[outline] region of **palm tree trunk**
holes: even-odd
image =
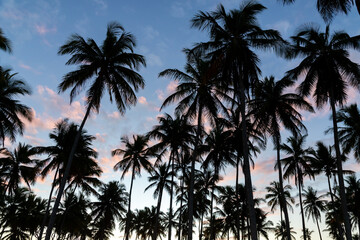
[[[198,115],[196,143],[192,159],[191,166],[191,173],[190,182],[189,195],[188,210],[189,208],[188,231],[188,240],[192,240],[193,219],[194,195],[193,190],[194,192],[194,182],[195,166],[195,162],[197,158],[197,153],[200,140],[202,121],[202,111],[203,109],[201,104],[199,107]]]
[[[211,201],[210,205],[211,203],[210,210],[210,240],[215,240],[213,225],[213,206],[214,194],[214,190],[215,186],[213,185],[211,193]]]
[[[182,236],[182,228],[183,224],[182,221],[182,215],[181,211],[183,207],[183,197],[184,191],[183,193],[184,185],[184,178],[183,180],[182,178],[180,186],[181,190],[181,191],[180,195],[181,193],[180,206],[179,223],[179,229],[178,240],[181,240]],[[184,166],[183,169],[183,179],[185,174]]]
[[[135,167],[133,167],[132,172],[130,188],[129,194],[129,198],[128,209],[126,218],[125,233],[125,238],[123,239],[128,240],[129,238],[129,231],[130,233],[129,229],[130,219],[131,203],[131,198],[133,185],[133,181],[135,176],[134,173],[135,175]]]
[[[248,149],[248,141],[246,121],[246,106],[245,89],[241,78],[239,82],[240,88],[240,102],[242,126],[242,130],[243,152],[243,158],[244,162],[243,167],[243,171],[245,179],[246,195],[248,206],[248,210],[250,219],[251,239],[253,240],[257,240],[257,233],[255,208],[253,196],[253,189],[252,184],[250,167]]]
[[[171,169],[172,173],[173,173],[171,178],[171,182],[170,197],[169,215],[169,219],[168,234],[168,240],[171,240],[172,230],[172,213],[173,191],[174,183],[173,185],[174,177],[174,159],[172,160]]]
[[[279,176],[280,192],[280,211],[283,211],[285,220],[286,231],[286,235],[288,240],[291,240],[290,225],[288,211],[286,201],[284,194],[283,179],[282,168],[280,158],[280,140],[278,136],[276,141],[277,147],[277,163]],[[280,212],[281,214],[281,222],[282,220],[282,212]]]
[[[55,176],[54,174],[53,182],[49,196],[48,200],[47,205],[46,211],[44,216],[43,219],[39,235],[38,240],[41,240],[42,238],[43,233],[47,219],[47,217],[49,213],[51,200],[54,188],[55,188],[55,185],[54,185],[59,169],[60,165],[58,165],[56,169]]]
[[[236,195],[236,230],[237,228],[236,235],[236,239],[239,240],[240,240],[240,212],[239,189],[239,170],[240,158],[239,154],[241,154],[242,153],[238,152],[236,167],[236,181],[235,185]]]
[[[202,213],[201,216],[200,229],[199,240],[203,239],[202,238],[203,230],[203,219],[204,213]]]
[[[298,176],[298,183],[299,195],[299,199],[301,212],[302,220],[303,236],[303,240],[304,240],[308,239],[306,237],[306,231],[305,222],[303,206],[302,201],[302,193],[301,188],[302,190],[302,183],[301,185],[302,180],[300,180],[300,176]],[[299,169],[297,169],[298,173],[299,175]]]
[[[334,98],[330,97],[330,103],[332,110],[332,114],[334,139],[334,143],[336,152],[337,164],[338,171],[339,187],[340,196],[341,202],[344,221],[346,238],[347,240],[351,240],[352,239],[351,234],[351,226],[349,216],[347,209],[347,201],[345,193],[345,189],[343,176],[342,161],[338,136],[338,129],[336,119],[336,110]]]
[[[338,221],[336,221],[338,230],[338,233],[336,233],[336,238],[341,240],[345,239],[343,237],[343,229],[341,225]],[[332,206],[334,206],[335,202],[334,200],[334,196],[332,190],[330,179],[330,177],[331,176],[327,175],[328,184],[331,200]]]
[[[78,132],[76,136],[69,156],[66,167],[65,172],[61,180],[61,181],[58,194],[54,204],[53,210],[50,218],[48,228],[47,228],[45,240],[50,240],[52,229],[54,225],[57,211],[59,206],[62,195],[65,187],[66,181],[70,172],[71,167],[73,159],[79,140],[82,131],[86,121],[90,113],[90,112],[92,105],[93,99],[89,104],[87,108],[87,110],[80,126]]]
[[[319,234],[320,240],[322,240],[321,230],[320,229],[319,225],[318,218],[316,218],[316,221]]]

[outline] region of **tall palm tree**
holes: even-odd
[[[305,214],[309,220],[310,216],[314,219],[312,220],[316,222],[319,234],[320,240],[322,240],[322,237],[319,225],[319,220],[321,223],[321,212],[324,212],[326,209],[326,200],[321,199],[325,197],[325,195],[322,195],[318,196],[316,190],[309,186],[307,190],[305,190],[303,195],[304,197],[304,202],[303,200]]]
[[[125,175],[128,171],[131,171],[131,180],[129,194],[129,200],[128,204],[127,217],[125,229],[125,240],[128,240],[129,236],[129,216],[131,209],[131,200],[133,184],[133,180],[135,179],[136,175],[141,175],[141,168],[143,168],[149,172],[152,168],[151,164],[148,160],[148,156],[149,157],[147,153],[148,149],[148,139],[146,136],[138,135],[137,136],[133,135],[133,139],[132,143],[127,136],[121,138],[122,143],[126,145],[124,149],[119,148],[112,151],[112,156],[119,155],[123,157],[119,162],[114,165],[114,170],[121,170],[122,172],[121,179],[123,179]]]
[[[126,205],[128,201],[128,193],[127,193],[124,185],[118,183],[120,182],[112,181],[100,187],[99,192],[97,196],[97,200],[91,203],[92,214],[94,221],[95,228],[94,230],[93,239],[98,240],[105,239],[109,239],[115,227],[115,221],[120,219],[126,211]]]
[[[287,226],[288,237],[289,239],[290,231],[289,220],[285,196],[283,192],[283,177],[280,159],[280,150],[281,142],[280,125],[291,131],[293,135],[300,134],[301,131],[306,129],[302,121],[299,110],[304,110],[312,112],[314,111],[310,104],[299,95],[294,93],[287,93],[284,91],[294,83],[286,78],[276,82],[273,76],[271,76],[255,84],[254,91],[255,98],[250,103],[251,110],[250,114],[254,116],[255,120],[254,125],[258,128],[272,136],[274,145],[275,145],[277,152],[277,160],[276,165],[279,173],[280,195],[280,200],[282,203],[279,210],[284,212],[286,226]]]
[[[320,32],[320,28],[315,26],[307,25],[302,28],[291,38],[293,43],[289,56],[290,57],[300,56],[304,58],[298,66],[286,73],[286,77],[290,79],[298,79],[301,74],[305,74],[305,78],[298,88],[300,94],[304,96],[314,95],[317,108],[321,108],[329,101],[332,111],[332,115],[334,143],[337,161],[338,174],[341,200],[345,224],[346,236],[347,240],[351,240],[351,227],[347,208],[342,167],[342,161],[339,143],[338,129],[336,119],[336,105],[343,105],[347,96],[346,91],[348,85],[358,87],[360,80],[360,68],[358,64],[350,60],[349,55],[349,49],[360,50],[360,35],[350,37],[347,33],[340,31],[330,34],[329,26],[327,26],[325,32]]]
[[[31,146],[26,144],[19,143],[16,149],[12,152],[11,152],[5,148],[0,149],[0,159],[1,161],[0,166],[2,169],[2,174],[0,177],[6,183],[5,192],[9,192],[11,195],[18,187],[22,179],[25,182],[29,189],[32,188],[29,186],[35,184],[36,179],[40,170],[37,164],[38,164],[40,160],[32,158],[39,153],[37,148]]]
[[[0,67],[0,140],[4,148],[5,137],[9,138],[14,143],[17,134],[23,134],[24,124],[19,117],[23,117],[29,121],[31,121],[33,116],[31,109],[27,106],[20,103],[16,98],[19,96],[23,96],[31,94],[29,87],[21,80],[16,78],[17,73],[11,73],[11,69],[5,68]],[[0,39],[1,37],[1,28],[0,30]]]
[[[208,60],[204,59],[202,55],[193,52],[189,50],[185,50],[187,57],[187,63],[185,67],[185,73],[177,69],[166,69],[158,75],[161,77],[169,77],[181,81],[174,93],[167,97],[163,103],[161,108],[162,108],[178,100],[179,102],[175,110],[177,114],[183,113],[186,118],[191,119],[197,119],[196,142],[193,157],[191,164],[191,177],[189,193],[189,240],[192,240],[192,226],[194,201],[193,197],[194,187],[194,182],[195,162],[198,158],[199,154],[200,139],[202,134],[203,122],[203,116],[207,116],[210,121],[217,116],[220,110],[226,113],[226,108],[221,101],[222,99],[227,97],[222,91],[218,89],[217,69]]]
[[[172,180],[170,179],[173,179],[174,172],[168,170],[168,166],[165,164],[161,164],[156,167],[150,172],[151,176],[148,177],[148,181],[150,182],[150,185],[145,188],[145,191],[153,187],[155,187],[154,196],[154,198],[158,197],[158,200],[156,208],[155,227],[153,237],[151,238],[155,240],[157,237],[158,231],[159,217],[162,200],[163,190],[165,189],[170,194],[171,190],[176,183]]]
[[[284,144],[281,145],[281,149],[289,156],[281,159],[284,165],[284,179],[288,179],[293,176],[295,179],[295,184],[297,185],[299,192],[299,201],[301,212],[302,220],[303,234],[304,240],[306,240],[306,232],[304,212],[303,207],[302,196],[303,180],[306,175],[313,176],[313,171],[312,171],[310,163],[313,158],[311,154],[313,150],[310,148],[304,149],[305,139],[307,135],[303,136],[300,135],[296,136],[288,137],[287,141],[290,145]]]
[[[360,180],[356,178],[355,174],[347,177],[346,181],[347,185],[347,189],[346,189],[349,202],[349,211],[352,213],[354,221],[353,222],[358,226],[358,230],[360,234]]]
[[[336,114],[336,122],[342,124],[342,126],[339,126],[338,131],[339,137],[339,141],[342,145],[343,153],[346,154],[351,153],[349,152],[353,150],[356,160],[360,161],[360,112],[356,104],[352,104],[348,106],[341,109]]]
[[[265,188],[268,193],[265,195],[265,199],[268,200],[268,206],[271,207],[271,212],[275,211],[277,206],[281,206],[279,207],[282,208],[282,201],[280,200],[281,196],[281,192],[283,191],[284,196],[285,200],[285,203],[290,210],[293,211],[293,209],[291,205],[295,203],[295,199],[291,196],[290,190],[292,190],[292,189],[291,185],[285,185],[282,190],[280,186],[279,182],[273,181],[272,183],[271,181],[270,186],[269,186]],[[283,213],[281,210],[280,213],[281,221],[283,221],[283,216],[282,218]]]
[[[236,92],[236,96],[240,103],[240,110],[242,120],[246,119],[246,94],[253,82],[257,81],[260,73],[259,65],[259,59],[252,48],[263,49],[276,48],[283,44],[279,33],[274,30],[263,30],[259,25],[255,17],[266,8],[264,6],[254,1],[246,1],[238,9],[234,9],[227,12],[221,4],[214,12],[199,12],[192,20],[192,26],[202,30],[208,30],[210,37],[210,41],[205,43],[200,43],[197,47],[200,51],[204,51],[208,53],[213,60],[222,68],[220,71],[224,80],[228,81],[225,85],[231,84],[234,88]],[[242,129],[244,156],[244,163],[243,170],[245,177],[245,181],[247,188],[248,205],[250,214],[251,230],[252,234],[251,239],[257,240],[256,227],[256,220],[252,190],[252,186],[247,142],[246,121],[242,121]]]
[[[195,134],[196,130],[194,126],[190,124],[188,120],[183,116],[176,116],[174,119],[170,114],[165,114],[165,116],[159,118],[159,124],[153,127],[153,129],[148,133],[148,137],[159,141],[157,143],[150,147],[149,151],[154,153],[158,153],[160,160],[168,152],[170,156],[168,164],[167,171],[171,171],[175,173],[175,168],[174,170],[175,162],[180,165],[181,159],[181,152],[188,152],[191,147],[194,143],[195,139]],[[173,197],[174,185],[171,185],[170,192],[170,199],[168,231],[168,240],[171,240],[172,235],[173,203]],[[171,182],[173,182],[175,174],[171,174]]]
[[[115,100],[117,107],[121,114],[124,114],[126,109],[130,106],[136,104],[137,99],[135,93],[140,88],[144,88],[144,81],[141,75],[135,71],[141,66],[146,64],[143,56],[133,52],[135,45],[135,39],[133,35],[125,31],[121,25],[115,22],[108,24],[106,37],[101,46],[98,46],[96,42],[90,38],[86,40],[82,37],[76,34],[71,36],[69,40],[64,45],[60,47],[58,54],[63,55],[68,54],[72,55],[67,62],[68,65],[77,64],[79,68],[65,75],[59,86],[59,91],[63,92],[72,87],[70,95],[71,102],[74,98],[91,79],[91,83],[86,95],[87,103],[87,109],[74,142],[72,150],[70,153],[67,167],[63,177],[55,203],[46,236],[46,240],[49,240],[56,213],[65,185],[66,180],[69,174],[78,139],[91,110],[98,112],[100,107],[100,103],[106,89],[110,95],[110,101]]]
[[[12,49],[11,45],[11,41],[5,36],[2,29],[0,27],[0,49],[4,51],[8,51],[7,52],[11,53]]]

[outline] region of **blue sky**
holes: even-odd
[[[10,67],[31,86],[33,94],[20,99],[33,109],[35,116],[33,123],[26,123],[26,130],[23,137],[19,137],[18,141],[24,142],[34,145],[51,145],[48,135],[57,120],[67,117],[79,124],[85,112],[82,93],[70,106],[68,93],[57,94],[57,87],[63,75],[72,70],[74,66],[64,66],[68,56],[58,56],[57,51],[72,33],[77,33],[86,38],[91,37],[100,44],[105,36],[107,24],[111,21],[117,21],[137,38],[136,52],[145,55],[147,62],[147,67],[140,70],[146,82],[146,87],[138,93],[138,104],[122,116],[118,114],[115,105],[110,104],[107,95],[103,99],[103,104],[98,115],[93,114],[85,126],[89,133],[94,134],[97,138],[93,145],[99,153],[99,162],[104,171],[102,179],[105,182],[120,178],[120,172],[113,172],[112,167],[120,159],[111,157],[110,151],[120,146],[120,136],[143,133],[149,131],[156,122],[156,118],[160,115],[159,108],[163,100],[176,86],[176,82],[157,77],[158,73],[167,68],[182,68],[186,61],[181,49],[192,47],[194,43],[207,40],[207,34],[191,28],[190,20],[199,10],[212,11],[220,2],[228,9],[239,7],[240,0],[228,0],[224,1],[210,0],[168,0],[148,1],[142,0],[122,1],[89,0],[69,1],[37,0],[32,1],[18,0],[2,0],[0,4],[0,17],[1,27],[7,37],[11,39],[13,46],[13,54],[0,53],[0,65]],[[311,22],[320,24],[324,28],[324,23],[315,9],[315,0],[298,0],[295,5],[283,6],[276,0],[259,1],[269,8],[259,15],[259,23],[264,28],[273,28],[279,30],[285,39],[291,36],[299,25]],[[332,145],[331,135],[324,135],[324,131],[331,126],[328,106],[314,114],[303,114],[309,134],[307,142],[309,146],[314,146],[316,141],[321,140]],[[257,189],[257,196],[264,196],[264,188],[278,175],[272,172],[275,156],[271,142],[266,151],[256,159],[253,181]],[[280,79],[286,71],[296,66],[299,60],[286,61],[278,57],[273,53],[259,51],[263,76],[273,75]],[[354,11],[347,16],[341,14],[334,19],[330,29],[336,30],[344,30],[351,35],[360,34],[360,16]],[[156,204],[151,191],[144,194],[144,190],[147,185],[147,175],[143,174],[142,178],[136,180],[132,207],[139,208]],[[45,197],[49,190],[50,177],[34,187],[34,191]],[[315,182],[306,181],[305,185],[312,185],[320,191],[326,191],[325,178],[319,177]],[[300,220],[297,206],[291,219],[297,232],[297,238],[300,238]],[[223,184],[233,184],[235,174],[233,169],[228,169]],[[356,90],[350,90],[349,95],[349,103],[358,102],[359,98]],[[350,160],[347,166],[354,170],[360,169],[354,161]],[[352,60],[360,63],[360,53],[351,53]],[[269,218],[276,223],[279,219],[276,213]],[[167,208],[168,197],[165,196],[163,211]],[[164,111],[172,113],[173,107],[168,107]],[[125,178],[124,182],[128,187],[130,178]],[[315,230],[310,219],[309,228]],[[312,239],[319,239],[316,231]],[[14,147],[11,143],[7,142],[7,147]],[[283,130],[284,140],[288,134]]]

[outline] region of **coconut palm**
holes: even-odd
[[[360,234],[360,180],[355,177],[357,176],[353,175],[349,175],[346,180],[347,186],[346,190],[347,192],[347,197],[349,201],[349,211],[352,213],[353,217],[353,226],[356,225],[358,226],[358,230]]]
[[[325,197],[325,195],[322,195],[318,196],[316,190],[309,186],[307,190],[304,190],[304,195],[303,193],[304,200],[303,202],[305,214],[309,220],[310,217],[316,222],[320,238],[320,240],[322,240],[322,237],[319,225],[319,220],[321,223],[321,212],[324,212],[326,209],[326,200],[321,199]]]
[[[120,24],[113,22],[108,25],[106,38],[101,46],[98,46],[96,42],[90,38],[86,40],[82,37],[76,34],[71,36],[67,42],[59,48],[59,55],[71,54],[72,55],[67,62],[68,65],[77,64],[79,68],[65,75],[59,86],[60,93],[72,87],[70,95],[71,102],[77,94],[81,91],[85,84],[91,83],[86,95],[87,109],[74,142],[65,173],[59,189],[57,198],[55,202],[49,226],[47,230],[46,239],[49,240],[56,213],[65,185],[66,180],[69,174],[73,158],[80,134],[89,115],[92,110],[98,112],[99,110],[102,97],[106,91],[110,93],[110,101],[115,100],[117,107],[122,115],[129,106],[136,104],[137,99],[135,93],[138,89],[144,87],[144,81],[141,75],[134,71],[146,63],[144,57],[133,52],[135,45],[135,39],[133,35],[125,31]]]
[[[207,115],[207,120],[212,121],[218,114],[221,109],[226,113],[226,108],[221,101],[222,99],[227,97],[218,87],[217,72],[214,65],[200,55],[188,50],[184,50],[187,55],[187,63],[185,67],[185,73],[177,69],[166,69],[158,75],[161,77],[168,77],[180,81],[174,93],[167,97],[163,103],[162,108],[178,100],[179,102],[175,110],[177,114],[183,113],[186,118],[191,119],[197,118],[196,140],[193,158],[191,164],[191,174],[189,203],[189,240],[192,240],[192,226],[194,201],[193,203],[194,182],[195,162],[198,158],[199,153],[200,140],[202,133],[203,121],[203,117]]]
[[[283,177],[280,159],[280,150],[281,142],[280,125],[291,131],[293,135],[300,134],[301,130],[307,130],[302,122],[302,117],[298,110],[304,110],[312,112],[314,111],[310,104],[299,95],[294,93],[287,93],[284,91],[294,83],[286,78],[275,82],[273,75],[255,84],[254,91],[255,98],[249,104],[251,108],[250,114],[254,116],[255,120],[254,125],[258,128],[272,136],[273,142],[277,151],[277,160],[276,165],[279,173],[280,195],[280,200],[282,203],[279,210],[284,212],[285,220],[287,227],[288,234],[290,235],[289,227],[289,220],[286,201],[283,191]]]
[[[295,179],[295,184],[297,185],[299,192],[299,202],[301,210],[302,221],[303,233],[304,240],[306,240],[305,224],[305,220],[303,207],[302,196],[303,180],[306,175],[313,176],[313,172],[311,168],[310,162],[311,162],[313,158],[311,154],[313,150],[310,148],[304,149],[306,135],[303,136],[300,135],[296,136],[288,137],[287,142],[290,144],[282,144],[281,149],[289,156],[282,159],[281,160],[284,166],[284,179],[288,179],[293,176]]]
[[[152,168],[151,164],[148,160],[149,155],[147,154],[148,148],[148,139],[146,136],[138,135],[137,136],[133,135],[133,139],[132,143],[127,136],[121,138],[121,142],[126,145],[124,149],[116,149],[112,151],[112,156],[120,155],[122,158],[119,162],[114,165],[114,170],[121,170],[122,172],[121,179],[123,179],[125,175],[128,171],[131,171],[131,180],[129,194],[129,198],[127,214],[127,222],[125,228],[125,240],[128,240],[129,236],[129,224],[128,220],[129,218],[129,214],[131,210],[131,198],[132,194],[133,182],[137,174],[139,177],[141,174],[141,168],[143,168],[149,172]]]
[[[155,227],[153,237],[151,238],[155,240],[157,237],[158,231],[159,217],[162,199],[163,192],[164,188],[168,193],[171,193],[171,190],[176,183],[172,180],[175,173],[173,171],[169,171],[168,166],[165,164],[161,164],[156,167],[150,172],[151,176],[148,177],[148,181],[150,182],[150,185],[145,188],[145,191],[153,187],[155,187],[154,196],[154,198],[158,197],[158,200],[156,208]]]
[[[274,30],[263,30],[259,25],[256,19],[257,14],[264,10],[264,6],[254,1],[246,1],[238,9],[234,9],[227,12],[223,6],[219,5],[215,11],[211,12],[199,12],[192,20],[192,26],[202,30],[208,30],[210,37],[210,41],[205,43],[200,43],[196,48],[200,50],[209,53],[210,57],[222,68],[220,71],[222,75],[223,79],[227,81],[226,85],[232,84],[236,92],[236,97],[240,103],[241,118],[246,120],[246,95],[247,91],[253,82],[257,81],[260,73],[259,65],[259,59],[252,48],[263,49],[276,48],[281,46],[283,42],[278,32]],[[254,204],[252,192],[252,186],[247,142],[246,121],[242,121],[242,126],[244,157],[244,163],[243,170],[245,177],[245,182],[247,187],[248,207],[249,207],[252,237],[253,240],[257,239],[256,230],[256,218],[254,210]]]
[[[11,46],[11,42],[4,34],[2,29],[0,27],[0,49],[7,52],[11,53],[12,49]]]
[[[0,177],[6,183],[5,192],[9,192],[11,195],[18,188],[21,181],[24,181],[29,189],[31,188],[31,185],[34,185],[37,177],[40,170],[38,166],[40,160],[32,158],[39,153],[38,149],[27,144],[19,143],[16,149],[12,152],[11,152],[5,148],[0,149],[0,166],[2,169],[2,174]]]
[[[360,123],[360,113],[356,103],[349,106],[345,107],[341,109],[336,114],[336,122],[342,124],[338,129],[339,138],[339,142],[341,143],[344,154],[348,154],[352,150],[357,161],[360,161]]]
[[[325,21],[330,22],[337,13],[341,12],[347,14],[349,13],[353,5],[356,6],[357,9],[360,15],[360,1],[358,0],[352,1],[354,0],[317,0],[317,9]],[[295,2],[295,0],[282,0],[282,2],[286,4]]]
[[[280,200],[281,192],[283,189],[283,193],[285,198],[285,202],[288,208],[292,211],[293,211],[293,209],[291,205],[295,203],[295,199],[291,196],[290,190],[292,190],[292,189],[291,185],[286,185],[281,189],[279,182],[273,181],[272,183],[271,181],[270,186],[269,186],[265,188],[268,193],[265,195],[265,199],[268,200],[268,206],[271,207],[271,212],[275,211],[277,206],[283,207],[282,206],[282,201]],[[282,215],[282,211],[280,211],[281,222],[282,221],[283,221]]]
[[[275,237],[278,240],[289,240],[287,236],[286,223],[283,221],[282,221],[276,225],[274,229]],[[291,232],[290,238],[291,240],[295,240],[294,234],[296,234],[296,233],[291,226],[290,229],[290,234]]]
[[[0,140],[4,148],[5,138],[9,138],[14,143],[17,134],[23,135],[24,124],[20,118],[21,117],[31,122],[33,115],[31,109],[25,105],[21,104],[16,98],[19,96],[23,96],[31,94],[29,87],[21,80],[17,78],[16,73],[11,73],[11,69],[5,68],[0,67]],[[0,41],[1,39],[1,28],[0,30]]]
[[[342,161],[339,143],[338,129],[336,119],[336,105],[344,105],[347,96],[346,92],[348,84],[358,88],[360,81],[360,68],[358,64],[349,59],[349,49],[360,50],[360,35],[350,37],[347,33],[340,31],[330,34],[329,26],[327,26],[325,32],[320,32],[320,28],[314,25],[307,25],[303,27],[291,38],[293,43],[289,57],[302,56],[304,58],[298,66],[286,73],[286,77],[290,79],[298,79],[300,75],[305,76],[305,78],[298,87],[299,93],[304,96],[313,95],[317,107],[321,109],[328,101],[331,107],[334,137],[334,141],[337,163],[340,195],[342,203],[342,209],[344,216],[346,235],[347,240],[351,240],[351,230],[350,221],[348,216],[342,167]]]
[[[94,222],[95,227],[93,237],[93,239],[99,240],[102,239],[109,239],[115,227],[115,221],[121,219],[124,214],[126,210],[126,205],[128,201],[128,193],[127,193],[124,185],[119,183],[120,182],[112,181],[100,187],[99,192],[97,196],[97,200],[91,203],[92,214]]]
[[[176,161],[179,164],[181,161],[180,156],[180,152],[186,153],[191,147],[195,140],[195,127],[189,123],[188,119],[183,116],[177,116],[174,118],[168,114],[164,114],[166,115],[158,118],[159,124],[153,127],[153,129],[148,133],[148,137],[160,141],[151,147],[148,151],[158,153],[160,161],[166,153],[170,153],[170,158],[168,164],[168,172],[171,165],[171,171],[175,173],[174,165]],[[173,201],[173,185],[171,185],[170,192],[170,199],[168,233],[168,239],[171,240],[172,233],[172,227],[173,209],[172,205]],[[171,180],[173,183],[175,174],[171,174]]]

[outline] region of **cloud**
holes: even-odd
[[[170,12],[172,16],[177,18],[181,18],[185,16],[185,10],[183,5],[179,2],[174,2],[171,7]]]
[[[151,26],[147,26],[144,31],[145,35],[146,38],[151,40],[159,36],[159,32],[156,30]]]
[[[35,27],[36,31],[41,35],[45,35],[49,33],[55,33],[57,31],[56,27],[48,28],[48,27],[44,25],[40,25],[36,24]]]
[[[39,138],[28,135],[24,135],[24,138],[28,140],[29,141],[31,145],[37,145],[35,146],[43,145],[44,141],[44,140]]]
[[[112,119],[120,119],[121,115],[118,111],[114,111],[114,112],[107,114],[107,118],[108,117]]]
[[[161,59],[158,55],[151,53],[146,56],[147,62],[149,66],[162,66],[163,64]]]
[[[178,85],[178,81],[176,80],[174,81],[172,81],[168,84],[166,90],[167,88],[167,91],[169,94],[174,93]]]
[[[39,130],[49,130],[54,128],[55,127],[55,123],[60,119],[55,119],[45,114],[40,115],[32,108],[31,110],[33,114],[33,118],[31,122],[26,119],[21,118],[25,125],[25,131],[26,133],[34,135],[38,133]]]
[[[32,67],[21,62],[19,62],[19,67],[20,67],[29,71],[30,71],[35,74],[38,75],[42,74],[41,72],[36,70]]]
[[[154,92],[157,94],[157,98],[162,101],[165,99],[164,96],[164,92],[161,90],[159,89]]]
[[[286,34],[288,31],[291,25],[290,22],[289,22],[285,20],[281,20],[283,21],[279,21],[271,25],[270,28],[280,31],[282,33]]]
[[[96,140],[97,140],[103,143],[106,142],[107,133],[106,135],[106,133],[100,134],[102,133],[97,133],[95,134]]]
[[[148,105],[147,99],[143,96],[141,96],[138,98],[138,102],[143,105]]]

